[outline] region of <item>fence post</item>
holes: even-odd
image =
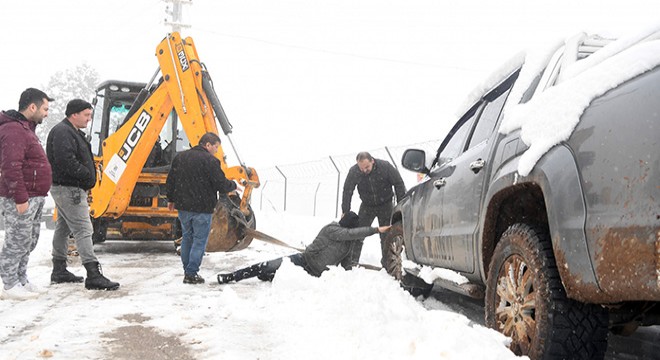
[[[385,145],[385,149],[387,153],[392,161],[393,166],[394,164],[395,169],[399,170],[398,169],[398,167],[395,161],[394,160],[393,156],[392,156],[390,151],[388,147],[386,146]]]
[[[313,216],[316,216],[316,212],[317,198],[318,191],[321,183],[320,182],[316,184],[318,185],[317,186],[315,191],[314,200],[314,205]]]
[[[340,190],[340,183],[341,179],[340,178],[341,174],[340,171],[332,157],[333,156],[329,156],[329,158],[335,168],[337,172],[337,188],[336,197],[335,214],[335,218],[338,217],[339,198]]]
[[[263,194],[266,187],[268,183],[268,180],[266,180],[263,186],[260,191],[260,211],[262,210],[263,206]]]
[[[275,166],[275,167],[280,173],[284,179],[284,198],[283,211],[286,211],[287,191],[288,183],[288,180],[284,173],[282,172],[278,166]]]

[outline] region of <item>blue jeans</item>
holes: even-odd
[[[180,221],[182,230],[181,254],[181,258],[185,275],[193,276],[198,273],[205,251],[211,226],[212,213],[201,213],[178,210],[178,217]]]

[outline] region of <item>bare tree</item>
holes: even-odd
[[[49,115],[36,131],[39,138],[45,144],[47,136],[51,128],[65,118],[66,103],[75,98],[79,98],[90,102],[94,96],[96,87],[99,81],[99,74],[95,69],[84,63],[77,66],[55,73],[50,79],[43,91],[56,100],[50,103]]]

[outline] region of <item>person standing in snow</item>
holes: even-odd
[[[393,208],[393,198],[395,193],[397,202],[401,200],[406,192],[405,185],[398,171],[387,161],[373,158],[369,152],[359,152],[356,157],[356,164],[350,168],[344,183],[341,209],[344,215],[351,210],[351,202],[356,185],[361,202],[358,214],[360,219],[360,226],[370,226],[377,216],[379,226],[390,225],[390,219]],[[354,266],[359,262],[363,241],[357,241],[351,251],[351,261]],[[385,234],[380,233],[382,254],[381,263],[384,267],[385,265],[387,247]]]
[[[346,269],[350,269],[352,264],[346,262],[350,257],[352,248],[355,242],[363,241],[365,237],[378,233],[382,234],[389,230],[390,226],[372,227],[359,227],[360,221],[358,215],[349,210],[338,222],[333,222],[323,227],[314,240],[303,252],[288,256],[291,262],[295,265],[302,267],[311,275],[318,277],[330,266],[336,266],[342,264]],[[264,281],[272,280],[276,271],[281,265],[283,258],[278,258],[229,273],[220,273],[217,277],[220,284],[241,280],[255,276]]]
[[[27,266],[30,254],[36,247],[40,233],[41,213],[45,202],[45,198],[50,188],[52,172],[46,155],[35,132],[36,127],[48,116],[49,102],[54,100],[38,89],[28,88],[20,95],[18,111],[12,110],[0,113],[0,210],[5,214],[5,239],[0,256],[0,276],[4,285],[1,296],[8,299],[25,299],[34,298],[46,291],[30,282],[27,277]]]
[[[91,290],[117,290],[121,284],[110,280],[103,275],[100,264],[94,252],[92,237],[93,231],[86,194],[96,183],[96,169],[90,145],[81,129],[85,129],[91,120],[92,106],[89,102],[79,99],[73,99],[67,104],[65,112],[66,118],[52,128],[48,135],[46,149],[49,160],[53,168],[53,184],[51,193],[56,205],[58,217],[54,233],[52,254],[53,270],[51,276],[51,284],[83,282],[83,278],[75,275],[67,270],[67,254],[69,234],[73,234],[81,261],[87,272],[85,288]]]
[[[237,188],[236,183],[227,179],[221,167],[220,161],[214,156],[221,145],[221,141],[217,134],[209,132],[201,137],[198,145],[177,155],[173,161],[166,180],[166,188],[169,210],[177,209],[182,231],[181,250],[181,259],[184,271],[183,284],[200,284],[206,282],[198,273],[205,251],[211,227],[212,216],[218,199],[218,192],[223,196]]]

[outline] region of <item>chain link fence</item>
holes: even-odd
[[[302,215],[320,216],[337,218],[341,212],[341,204],[344,181],[350,167],[356,163],[356,153],[337,155],[330,155],[326,158],[301,163],[275,166],[270,168],[258,169],[261,184],[260,188],[253,190],[251,207],[259,212],[290,212]],[[418,174],[404,169],[400,166],[402,154],[406,149],[413,148],[421,149],[427,151],[427,156],[434,155],[441,140],[431,140],[424,142],[392,147],[388,146],[375,149],[367,150],[373,157],[388,161],[398,169],[408,189],[419,181]],[[359,196],[355,190],[352,201],[352,209],[356,212],[360,203]]]

